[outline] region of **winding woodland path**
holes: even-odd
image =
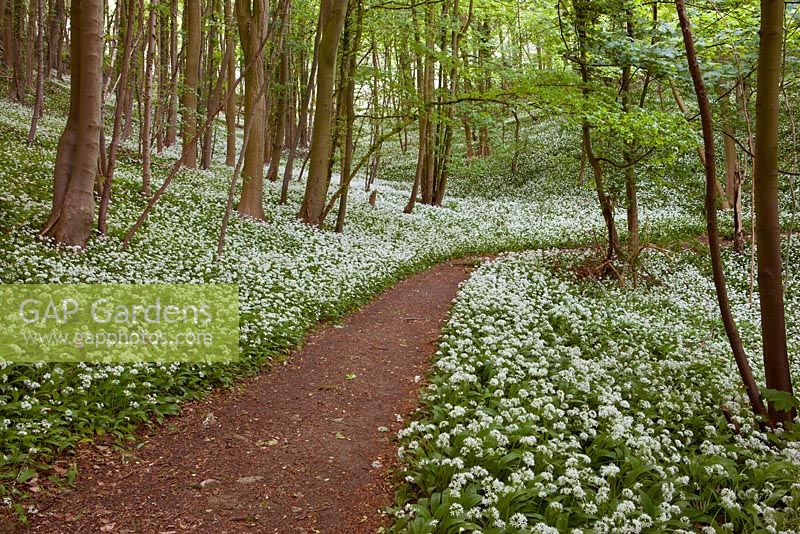
[[[181,413],[144,438],[144,446],[125,458],[102,446],[86,454],[80,462],[81,474],[74,490],[39,502],[40,514],[32,519],[31,532],[54,533],[112,532],[121,534],[146,533],[315,532],[346,533],[373,532],[388,520],[380,511],[394,500],[386,471],[395,460],[394,435],[401,425],[395,414],[409,415],[415,405],[418,389],[415,377],[424,373],[435,350],[440,328],[460,283],[469,276],[471,261],[451,261],[405,280],[335,326],[326,326],[311,336],[286,364],[244,382],[236,390],[214,394],[203,402],[185,405]]]

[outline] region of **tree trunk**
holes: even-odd
[[[23,33],[25,9],[25,4],[23,0],[9,0],[10,12],[10,19],[12,40],[9,54],[12,70],[10,88],[10,99],[13,101],[23,103],[26,95],[26,62],[24,45],[25,41]]]
[[[322,12],[321,35],[319,51],[320,55],[317,77],[317,95],[312,134],[310,153],[310,165],[304,198],[298,217],[307,224],[320,225],[328,184],[328,171],[332,142],[333,96],[338,43],[344,24],[347,4],[338,0],[322,0],[321,8]]]
[[[221,77],[225,77],[225,66],[221,63],[219,75],[215,80],[216,67],[214,56],[215,51],[218,45],[216,24],[217,12],[217,0],[211,0],[209,4],[209,14],[211,19],[208,25],[207,53],[206,53],[204,74],[206,78],[205,91],[206,117],[214,119],[212,126],[203,133],[201,144],[201,168],[208,169],[211,165],[213,153],[213,141],[216,133],[215,120],[218,113],[219,102],[214,100],[216,93],[215,88]]]
[[[371,56],[373,72],[370,88],[373,112],[376,114],[376,118],[372,121],[372,128],[371,135],[373,146],[381,136],[381,120],[377,116],[379,105],[379,83],[380,67],[378,55],[377,41],[374,30],[371,34]],[[374,154],[366,177],[364,190],[369,192],[376,179],[380,161],[380,150],[376,150]]]
[[[614,217],[613,205],[605,190],[604,177],[601,164],[593,149],[591,135],[591,126],[587,119],[583,119],[581,126],[582,146],[588,162],[593,171],[595,184],[595,189],[606,226],[608,243],[606,258],[609,262],[616,254],[621,252],[618,234],[616,228]],[[575,16],[577,25],[579,56],[577,60],[583,86],[582,91],[583,98],[588,100],[590,93],[590,76],[587,49],[586,21],[587,14],[576,5],[575,10]]]
[[[343,232],[347,206],[350,176],[352,167],[354,147],[355,99],[355,77],[357,65],[357,55],[363,29],[364,8],[362,0],[351,0],[350,13],[355,6],[357,17],[355,24],[355,34],[351,43],[342,44],[346,46],[347,54],[346,58],[347,66],[346,80],[344,86],[345,93],[344,100],[345,137],[343,145],[342,163],[340,177],[340,187],[342,191],[339,198],[339,206],[335,230],[338,234]]]
[[[277,182],[278,174],[284,143],[286,128],[289,93],[291,89],[289,82],[289,46],[286,39],[281,38],[279,43],[280,51],[280,61],[278,67],[278,81],[276,95],[276,102],[275,125],[272,142],[271,156],[267,179],[271,182]],[[283,33],[288,31],[288,25],[290,21],[290,10],[285,8],[282,23]]]
[[[56,75],[59,81],[63,81],[64,71],[63,46],[64,46],[66,37],[66,22],[67,18],[65,15],[65,9],[62,0],[56,4],[60,7],[60,12],[57,8],[57,17],[60,13],[60,26],[58,36],[56,51]]]
[[[757,255],[764,365],[767,388],[792,394],[792,385],[787,350],[783,288],[782,281],[781,236],[779,217],[778,158],[779,132],[779,90],[781,78],[784,3],[780,0],[761,0],[761,17],[759,50],[757,74],[756,112],[754,171],[756,230],[758,242]],[[792,419],[793,413],[777,409],[771,402],[768,410],[772,423],[784,423]]]
[[[742,222],[741,188],[741,173],[735,140],[735,128],[731,118],[730,108],[727,95],[721,93],[721,106],[724,157],[726,184],[725,190],[727,205],[733,208],[734,230],[734,251],[741,253],[744,249],[744,240]],[[719,92],[723,92],[722,87]]]
[[[284,173],[279,204],[283,205],[287,203],[289,186],[293,171],[293,167],[298,147],[302,144],[306,125],[311,96],[314,87],[316,72],[318,67],[319,57],[319,48],[321,36],[322,13],[321,11],[318,20],[312,55],[312,61],[310,69],[299,105],[298,124],[295,130],[295,136],[287,157],[287,161]]]
[[[469,160],[473,159],[475,155],[472,142],[473,132],[468,117],[465,115],[462,120],[464,129],[465,141],[466,159]]]
[[[245,74],[245,91],[244,106],[245,128],[250,128],[250,135],[244,148],[243,187],[237,211],[242,215],[258,220],[264,220],[263,200],[264,144],[266,111],[262,88],[265,82],[263,49],[260,45],[265,36],[267,15],[265,0],[240,0],[236,0],[235,6],[245,63],[253,65]]]
[[[153,127],[155,131],[156,149],[159,154],[163,151],[164,145],[164,131],[165,119],[168,112],[169,78],[170,74],[169,67],[169,29],[166,18],[158,12],[164,13],[158,9],[156,18],[158,38],[158,86],[157,91],[158,97],[155,104],[155,115]]]
[[[483,66],[491,62],[491,53],[489,41],[491,36],[491,30],[488,18],[484,19],[480,29],[480,35],[481,45],[478,55]],[[492,152],[489,126],[485,124],[479,128],[478,138],[478,157],[490,157]],[[491,79],[489,71],[485,71],[487,72],[480,81],[480,90],[485,93],[491,89]]]
[[[229,166],[234,166],[236,162],[236,98],[234,94],[234,97],[228,99],[225,104],[226,136],[226,164]],[[231,0],[225,0],[225,28],[226,50],[235,51],[236,41]],[[228,88],[232,87],[235,81],[236,53],[231,53],[226,64],[226,84]]]
[[[201,0],[186,0],[186,53],[184,77],[181,111],[182,135],[185,156],[185,165],[190,168],[197,168],[197,151],[196,142],[192,142],[197,130],[198,93],[200,69],[201,43]]]
[[[35,49],[36,21],[35,0],[30,0],[26,3],[27,24],[27,28],[25,32],[25,52],[24,73],[25,87],[26,93],[34,84],[34,77],[33,79],[35,60],[36,51]]]
[[[725,175],[725,195],[728,206],[733,206],[737,181],[739,174],[739,165],[735,141],[735,133],[734,126],[731,120],[728,97],[725,93],[725,89],[721,85],[718,89],[720,100],[720,107],[722,123],[721,127],[724,153]]]
[[[433,192],[435,171],[434,164],[434,155],[435,149],[434,132],[435,126],[434,115],[428,107],[433,101],[435,86],[435,60],[433,55],[435,51],[435,33],[436,11],[434,2],[427,5],[425,21],[427,34],[424,70],[423,99],[426,106],[427,119],[424,134],[425,138],[424,149],[424,168],[422,176],[421,188],[422,204],[433,204]]]
[[[55,166],[52,212],[42,230],[42,235],[51,238],[58,244],[84,247],[90,237],[94,212],[93,186],[98,162],[101,125],[102,86],[103,0],[83,0],[71,2],[71,54],[72,74],[70,82],[70,107],[67,123],[58,144]]]
[[[689,67],[698,101],[702,125],[704,151],[703,158],[706,177],[706,188],[705,205],[709,245],[714,283],[723,324],[744,386],[755,414],[766,416],[766,412],[748,360],[746,355],[730,308],[721,256],[717,218],[716,181],[716,167],[715,150],[711,109],[696,54],[694,44],[684,0],[675,0]]]
[[[417,93],[421,95],[423,101],[419,109],[418,152],[414,181],[409,199],[404,209],[404,213],[411,214],[415,206],[420,189],[425,187],[423,183],[425,179],[427,146],[429,140],[427,135],[430,118],[430,110],[428,106],[427,91],[427,78],[429,71],[427,64],[427,54],[424,62],[421,55],[417,54],[414,62],[415,66]],[[412,7],[412,19],[414,27],[414,43],[418,49],[422,47],[422,41],[416,20],[415,12]],[[410,61],[407,69],[411,68]]]
[[[45,72],[48,79],[52,69],[59,70],[60,60],[59,54],[62,40],[62,29],[65,18],[65,0],[54,0],[52,3],[53,8],[50,14],[48,48],[48,63]]]
[[[127,0],[125,7],[125,20],[129,23],[125,25],[125,34],[123,46],[119,49],[121,54],[120,63],[120,78],[117,89],[117,105],[115,109],[112,136],[107,159],[106,170],[98,216],[98,229],[101,235],[106,235],[107,213],[112,190],[118,150],[121,143],[123,115],[123,107],[119,102],[126,102],[130,89],[129,75],[132,51],[134,26],[132,23],[136,8],[136,0]]]
[[[4,70],[10,69],[13,63],[12,55],[13,47],[13,29],[11,3],[14,1],[0,0],[0,37],[2,38],[3,64]]]
[[[474,1],[470,0],[468,11],[464,21],[459,21],[459,1],[455,0],[452,7],[454,19],[462,23],[457,31],[453,31],[451,39],[451,56],[452,64],[449,74],[449,95],[451,99],[455,99],[458,93],[459,77],[458,63],[460,56],[460,47],[461,39],[468,29],[472,19],[474,5]],[[442,146],[441,163],[434,193],[434,205],[441,206],[444,198],[448,177],[449,162],[452,154],[454,113],[452,105],[448,105],[446,114]],[[518,116],[514,113],[516,122],[514,155],[512,162],[512,172],[516,172],[517,163],[519,155],[519,136],[520,128]]]
[[[146,33],[146,41],[147,45],[145,73],[144,112],[142,127],[142,166],[143,164],[141,194],[149,197],[151,193],[151,127],[153,72],[156,41],[156,14],[158,6],[158,0],[151,0]]]
[[[129,139],[132,132],[134,103],[140,104],[141,93],[139,94],[140,81],[143,79],[143,66],[139,61],[140,53],[139,55],[140,47],[143,55],[144,47],[142,44],[142,37],[144,33],[144,21],[140,19],[143,15],[143,11],[138,8],[142,7],[140,0],[136,0],[133,11],[133,16],[128,23],[126,31],[130,31],[133,37],[130,50],[130,62],[128,78],[128,88],[125,94],[123,118],[124,118],[120,142],[123,143]],[[139,105],[139,115],[141,119],[141,108]]]
[[[521,150],[520,141],[520,135],[521,125],[520,120],[518,114],[516,110],[512,110],[513,117],[515,122],[514,139],[514,148],[511,166],[511,170],[512,174],[516,174],[518,171],[518,164]]]
[[[177,79],[179,66],[178,61],[178,0],[171,0],[170,21],[170,43],[169,47],[170,53],[170,67],[171,77],[169,96],[169,105],[167,115],[167,127],[165,135],[164,146],[169,147],[176,143],[177,132],[178,99],[179,93],[177,83]]]
[[[626,165],[625,170],[625,183],[627,207],[627,225],[629,244],[629,250],[632,255],[636,255],[639,245],[639,223],[638,208],[637,187],[633,153],[636,148],[635,141],[626,142],[623,152],[623,159]],[[633,66],[629,64],[623,67],[621,88],[623,113],[630,113],[632,101],[631,90],[633,73],[632,72]],[[632,43],[635,39],[634,32],[633,13],[629,8],[626,12],[626,25],[628,38]],[[634,284],[636,283],[636,270],[632,263],[633,268]]]
[[[37,19],[36,48],[36,68],[37,74],[35,100],[32,117],[31,125],[28,135],[28,144],[32,144],[35,138],[39,118],[43,115],[44,95],[44,91],[43,87],[46,68],[44,55],[43,38],[43,5],[44,0],[35,0]]]

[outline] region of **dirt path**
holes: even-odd
[[[107,532],[124,533],[320,532],[341,533],[373,532],[386,521],[380,511],[394,500],[386,475],[395,458],[394,436],[400,425],[395,414],[407,415],[414,408],[418,387],[414,377],[424,373],[435,346],[443,320],[460,283],[468,277],[470,262],[450,261],[399,283],[338,325],[326,327],[310,337],[305,347],[295,352],[290,363],[248,381],[235,391],[214,395],[205,401],[187,406],[179,416],[165,422],[127,461],[108,449],[82,460],[81,474],[75,490],[39,503],[40,514],[32,519],[32,532],[59,533]]]

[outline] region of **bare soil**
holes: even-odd
[[[460,283],[468,277],[473,261],[452,261],[405,280],[336,325],[322,327],[285,363],[244,382],[233,390],[215,393],[201,402],[184,405],[182,413],[142,436],[140,446],[120,453],[109,447],[96,446],[79,454],[80,476],[74,488],[38,500],[39,514],[31,518],[30,532],[65,533],[112,532],[122,534],[145,533],[319,532],[342,533],[374,532],[389,522],[384,509],[394,501],[389,471],[395,466],[396,448],[393,437],[402,425],[397,414],[407,419],[415,408],[420,383],[416,377],[426,374],[443,322]]]

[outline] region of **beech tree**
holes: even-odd
[[[767,390],[762,392],[756,383],[730,308],[721,257],[717,218],[715,153],[711,109],[699,64],[684,0],[675,0],[689,65],[699,105],[703,127],[704,163],[707,178],[706,197],[706,213],[712,269],[722,320],[746,391],[754,411],[774,425],[792,420],[794,411],[778,407],[771,401],[766,409],[763,398],[774,398],[774,393],[793,395],[787,350],[782,280],[778,190],[778,106],[781,71],[781,56],[783,25],[783,3],[772,0],[761,0],[761,24],[757,78],[758,90],[756,101],[756,140],[754,180],[755,191],[754,200],[758,238],[758,274],[764,366]]]
[[[232,4],[232,0],[225,0],[224,4],[225,32],[225,42],[226,52],[230,51],[225,66],[225,84],[226,90],[231,90],[235,81],[236,57],[235,51],[236,47],[236,35]],[[236,153],[236,120],[237,107],[235,98],[228,98],[224,106],[226,129],[226,164],[232,167],[235,163]]]
[[[58,244],[78,246],[85,246],[91,234],[95,205],[93,191],[100,148],[102,90],[103,4],[102,0],[71,1],[70,12],[70,54],[71,60],[70,103],[66,126],[59,140],[56,157],[53,186],[53,200],[51,213],[41,231],[42,235],[51,238]]]
[[[192,168],[197,167],[197,149],[195,137],[197,130],[198,93],[200,76],[201,38],[202,23],[201,16],[201,0],[186,0],[185,7],[186,33],[186,44],[185,49],[186,53],[181,110],[182,141],[187,150],[184,162],[187,167]]]
[[[305,193],[298,217],[307,224],[320,225],[328,186],[330,157],[332,147],[333,98],[338,47],[345,20],[347,3],[334,0],[322,0],[321,11],[319,58],[317,77],[317,94],[311,141],[309,175],[307,179]]]
[[[777,0],[761,0],[761,15],[757,78],[754,186],[754,208],[756,216],[758,279],[764,364],[767,388],[791,395],[793,391],[787,349],[783,281],[782,276],[780,212],[778,191],[779,91],[781,81],[784,2]],[[794,414],[790,411],[779,409],[772,403],[769,407],[770,419],[774,422],[787,422]]]
[[[265,83],[263,41],[266,37],[267,5],[265,0],[236,0],[235,7],[245,64],[253,64],[245,74],[245,85],[244,106],[245,128],[249,129],[250,135],[244,150],[243,184],[240,202],[237,209],[240,214],[258,220],[264,220],[263,197],[264,155],[266,109],[263,87]]]

